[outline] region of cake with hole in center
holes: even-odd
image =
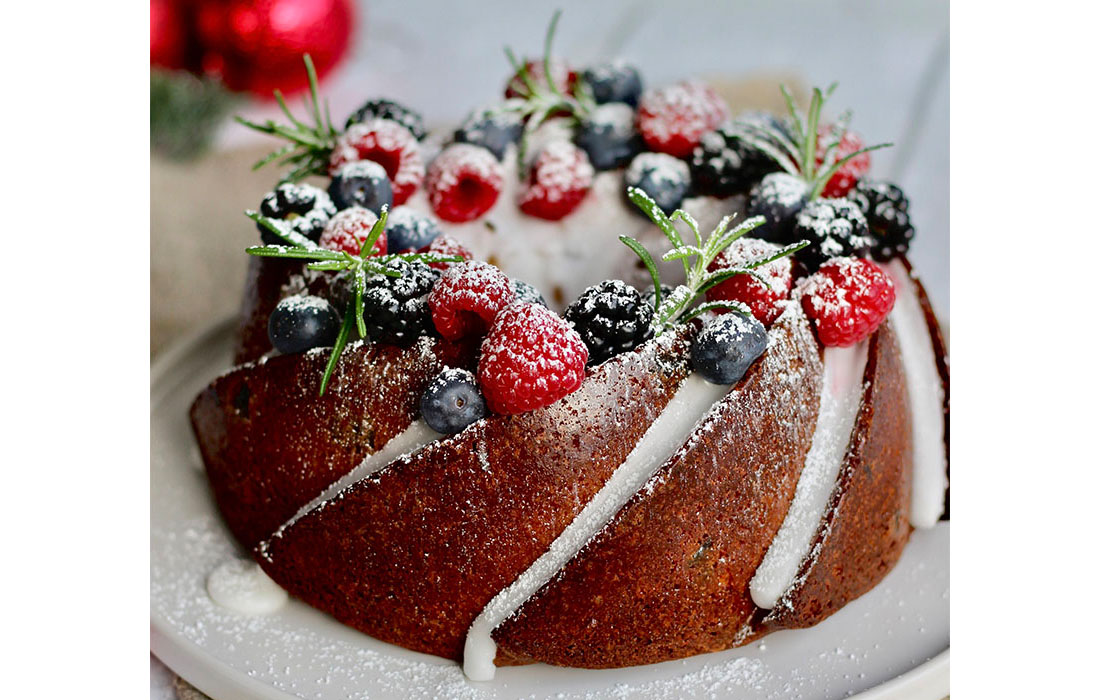
[[[931,528],[946,511],[948,383],[945,345],[927,296],[904,255],[914,234],[905,194],[895,185],[869,179],[872,153],[843,119],[826,122],[828,91],[815,90],[803,109],[786,92],[787,114],[744,113],[698,80],[650,87],[634,66],[616,61],[576,70],[547,53],[539,60],[518,61],[501,100],[473,111],[458,127],[430,132],[417,112],[391,100],[371,99],[341,124],[332,123],[314,91],[308,117],[248,125],[290,141],[274,155],[288,173],[249,215],[259,230],[240,316],[235,365],[197,396],[190,415],[214,497],[229,529],[271,579],[291,595],[380,640],[458,661],[470,679],[491,680],[497,666],[539,662],[592,669],[646,664],[739,646],[774,630],[812,626],[876,585],[896,563],[914,528]]]

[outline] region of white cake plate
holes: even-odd
[[[353,630],[295,599],[272,615],[247,618],[217,606],[206,593],[205,578],[219,564],[241,553],[222,524],[209,491],[187,416],[192,398],[229,364],[233,323],[225,320],[172,347],[153,364],[151,395],[151,645],[154,653],[187,681],[217,700],[307,698],[321,700],[356,698],[411,700],[434,698],[501,700],[512,698],[592,699],[597,698],[841,698],[861,693],[860,698],[944,698],[949,690],[949,523],[914,534],[898,565],[879,586],[812,629],[778,632],[746,647],[654,665],[613,670],[567,669],[541,665],[499,669],[494,682],[468,683],[457,664],[383,643]]]

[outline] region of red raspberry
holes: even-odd
[[[792,283],[792,259],[788,256],[756,268],[755,272],[768,281],[767,285],[749,274],[739,274],[711,288],[706,295],[708,301],[734,300],[747,305],[755,317],[765,325],[769,325],[779,316],[783,309],[780,302],[788,297]],[[708,268],[712,271],[733,267],[752,259],[766,257],[778,251],[780,246],[760,239],[740,238],[732,243]]]
[[[728,107],[712,88],[696,81],[687,81],[678,84],[645,92],[640,100],[637,119],[638,129],[647,145],[652,150],[683,158],[690,156],[705,134],[730,117]]]
[[[820,341],[827,346],[851,346],[872,334],[893,308],[896,294],[893,282],[878,266],[869,260],[858,258],[835,258],[823,264],[815,274],[808,279],[802,302],[805,312],[815,323]]]
[[[472,260],[473,256],[468,249],[453,238],[445,235],[441,235],[433,239],[430,244],[419,249],[417,252],[422,253],[431,253],[443,256],[459,256],[466,260]],[[445,262],[427,263],[431,267],[440,270],[446,270],[457,263]]]
[[[378,217],[371,211],[363,207],[353,206],[338,213],[327,222],[318,244],[323,248],[335,251],[344,251],[354,255],[359,255],[363,243],[368,236]],[[384,255],[387,251],[387,238],[384,231],[376,240],[370,256]]]
[[[485,262],[473,261],[452,264],[435,284],[427,299],[435,327],[445,339],[453,341],[468,335],[481,335],[488,329],[499,311],[515,299],[515,291],[508,277],[496,267]]]
[[[349,127],[337,140],[330,157],[329,172],[332,176],[345,164],[362,160],[371,160],[382,166],[391,180],[394,206],[402,204],[420,187],[425,175],[425,169],[420,150],[420,143],[409,130],[397,122],[386,119],[372,119]]]
[[[521,195],[519,206],[521,210],[529,215],[548,220],[559,220],[576,208],[591,188],[595,172],[585,151],[568,141],[557,140],[551,142],[540,151],[531,169],[528,181]]]
[[[499,414],[513,414],[525,412],[551,404],[579,388],[584,378],[588,352],[579,334],[555,313],[540,305],[520,302],[510,305],[501,311],[481,346],[478,379],[489,408]]]
[[[429,168],[427,176],[428,197],[435,213],[443,220],[460,223],[477,219],[493,207],[503,187],[503,168],[490,151],[481,147],[460,143],[449,146],[435,159]]]
[[[556,59],[551,59],[550,72],[554,79],[554,83],[563,94],[573,95],[573,86],[576,80],[576,73],[563,61]],[[533,83],[540,89],[545,88],[549,90],[550,85],[543,60],[527,60],[524,65]],[[506,87],[505,98],[528,97],[530,90],[517,71],[509,81]]]
[[[826,184],[820,196],[828,198],[843,198],[869,170],[871,161],[869,153],[864,153],[850,160],[835,173]],[[835,151],[835,162],[863,148],[865,144],[858,135],[851,131],[845,131]],[[833,129],[832,125],[824,125],[818,129],[817,153],[816,157],[818,167],[824,162],[826,144],[830,142]]]

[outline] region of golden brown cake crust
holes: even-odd
[[[538,661],[561,665],[600,668],[645,664],[728,648],[739,642],[735,635],[756,610],[749,594],[749,583],[785,516],[813,436],[819,400],[821,365],[817,345],[801,312],[782,317],[773,331],[776,337],[766,355],[754,365],[738,386],[694,432],[687,445],[659,471],[655,482],[634,497],[614,519],[564,570],[493,634],[499,648],[498,663]]]
[[[294,595],[371,636],[412,649],[458,660],[468,627],[490,599],[538,558],[595,494],[664,407],[687,373],[683,339],[655,353],[645,349],[622,355],[594,369],[579,390],[551,406],[515,416],[493,416],[388,467],[349,488],[343,495],[305,516],[267,544],[260,562],[271,577]]]

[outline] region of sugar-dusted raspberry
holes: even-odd
[[[490,409],[499,414],[517,414],[549,405],[578,389],[584,380],[588,351],[578,333],[552,311],[538,304],[515,303],[501,311],[483,342],[478,370],[478,380]]]
[[[585,151],[568,141],[556,140],[549,143],[539,152],[530,171],[529,179],[520,197],[519,208],[529,215],[548,220],[559,220],[576,208],[590,190],[595,172]]]
[[[728,107],[712,88],[698,81],[687,81],[673,85],[648,91],[641,96],[638,112],[638,128],[645,142],[652,150],[683,158],[690,156],[704,134],[714,129],[730,117]]]
[[[456,256],[461,257],[465,260],[472,260],[473,256],[470,250],[451,237],[446,235],[441,235],[433,239],[430,244],[419,249],[417,252],[422,253],[430,253],[442,256]],[[438,270],[446,270],[456,263],[450,262],[433,262],[427,264],[431,267]]]
[[[551,59],[549,72],[558,90],[567,95],[572,95],[576,78],[576,74],[567,63],[559,59]],[[524,65],[529,78],[540,91],[550,90],[550,83],[547,78],[547,70],[543,60],[527,60]],[[525,98],[530,95],[530,89],[517,71],[512,77],[506,86],[505,97],[510,98],[520,97]]]
[[[709,301],[738,301],[749,307],[754,317],[766,326],[771,324],[783,310],[781,303],[789,294],[792,283],[792,261],[788,255],[753,270],[768,283],[767,284],[749,274],[738,274],[708,290],[706,296]],[[708,269],[712,271],[735,267],[750,260],[767,257],[777,252],[781,246],[756,238],[741,238],[735,241],[712,262]]]
[[[488,149],[469,144],[457,143],[447,147],[432,163],[427,172],[427,184],[429,200],[437,216],[446,221],[461,223],[479,218],[493,207],[503,187],[503,167]]]
[[[844,164],[826,183],[821,196],[829,198],[843,198],[869,170],[871,161],[870,153],[862,153]],[[841,137],[835,152],[835,160],[839,160],[864,148],[864,141],[852,131],[846,131]],[[818,167],[823,164],[827,145],[833,140],[833,126],[824,125],[818,128],[817,152],[816,157]]]
[[[401,205],[420,187],[425,175],[425,169],[418,140],[414,134],[397,122],[386,119],[372,119],[366,122],[353,124],[338,138],[330,157],[329,172],[333,175],[345,164],[362,160],[374,161],[384,168],[392,186],[394,205]]]
[[[488,329],[499,311],[514,300],[515,291],[508,277],[495,266],[478,260],[453,264],[443,274],[430,293],[428,299],[434,325],[441,336],[448,340],[457,340],[468,335],[481,335]]]
[[[329,250],[348,252],[353,255],[359,255],[362,245],[378,218],[371,210],[362,207],[354,206],[341,211],[328,222],[319,240],[319,245]],[[384,231],[376,240],[372,251],[368,254],[372,256],[384,255],[387,251],[387,237]]]
[[[873,333],[893,308],[896,294],[894,284],[886,273],[870,260],[859,258],[836,258],[825,263],[807,281],[802,302],[805,312],[815,323],[819,339],[825,346],[850,346],[866,338]]]

